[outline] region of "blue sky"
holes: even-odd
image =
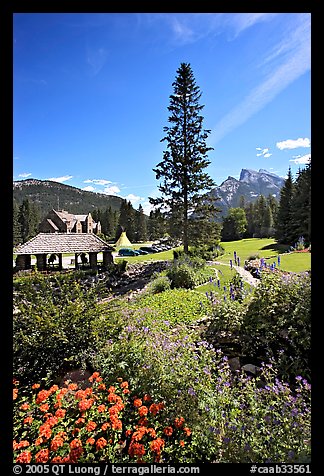
[[[210,165],[207,171],[219,186],[229,175],[238,178],[242,168],[264,169],[285,177],[290,166],[294,175],[308,163],[311,151],[311,116],[310,41],[311,15],[306,13],[149,13],[14,13],[13,59],[14,75],[14,110],[13,172],[15,181],[29,178],[50,179],[87,190],[116,195],[129,199],[137,209],[140,204],[149,212],[148,196],[157,196],[158,182],[152,169],[161,161],[166,142],[159,142],[163,137],[163,127],[168,125],[169,96],[181,62],[190,63],[196,82],[202,93],[204,128],[212,130],[206,144],[215,148],[209,153]]]

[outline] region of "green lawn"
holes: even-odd
[[[267,258],[271,259],[272,258],[276,259],[278,254],[282,253],[288,249],[288,246],[284,245],[278,245],[275,239],[269,238],[248,238],[248,239],[226,242],[221,242],[221,246],[225,249],[225,254],[216,259],[218,261],[228,263],[230,259],[233,259],[233,254],[236,250],[237,255],[240,259],[240,264],[243,265],[245,260],[251,256],[256,254],[260,257]]]

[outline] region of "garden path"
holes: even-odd
[[[256,287],[260,280],[256,278],[253,277],[250,272],[244,269],[243,267],[239,266],[233,265],[233,268],[242,276],[243,280],[250,284],[250,285]],[[213,262],[209,262],[209,264],[218,265],[223,265],[230,266],[230,264],[224,263],[217,261],[211,261]]]

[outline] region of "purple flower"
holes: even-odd
[[[230,266],[232,270],[233,265],[233,261],[231,259],[230,262]]]
[[[188,394],[192,396],[196,396],[196,393],[192,387],[191,386],[188,390]]]

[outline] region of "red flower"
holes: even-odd
[[[49,439],[52,433],[50,425],[48,423],[44,423],[44,424],[40,426],[39,431],[39,436],[41,437],[45,437],[45,439]]]
[[[30,463],[32,458],[32,455],[30,451],[23,451],[16,459],[16,463]]]
[[[188,427],[184,427],[183,430],[187,436],[190,436],[191,435],[191,431]]]
[[[59,447],[63,446],[64,442],[64,440],[60,437],[56,435],[53,439],[51,443],[50,450],[56,452]]]
[[[151,401],[151,396],[147,394],[144,394],[143,399],[143,401],[147,402]]]
[[[49,392],[45,390],[41,390],[38,394],[36,400],[36,404],[39,404],[45,401],[49,395]]]
[[[103,404],[102,404],[97,407],[97,411],[100,413],[105,411],[106,410],[106,406]]]
[[[144,445],[136,442],[132,442],[129,447],[128,452],[131,457],[137,456],[139,457],[144,455],[145,453],[145,449]]]
[[[86,427],[86,430],[89,431],[89,432],[94,431],[97,426],[97,424],[93,421],[89,421]]]
[[[180,440],[179,443],[182,448],[183,446],[184,448],[185,444],[184,440]]]
[[[31,406],[27,403],[23,403],[20,407],[21,410],[28,410],[30,407]]]
[[[49,450],[47,449],[41,449],[35,456],[35,461],[38,463],[46,463],[48,461],[49,457]]]
[[[138,412],[141,417],[146,416],[148,413],[148,408],[145,406],[141,406],[138,408]]]
[[[163,439],[159,438],[157,438],[150,443],[150,447],[152,451],[159,453],[163,447],[165,443],[165,441]]]
[[[105,422],[104,424],[103,422],[102,428],[101,426],[102,431],[106,431],[110,426],[110,423],[109,422]]]
[[[32,389],[38,389],[40,386],[40,384],[36,383],[32,385]]]
[[[177,428],[181,428],[183,425],[184,421],[185,421],[183,417],[178,417],[180,418],[175,418],[174,423]]]
[[[172,426],[171,428],[170,426],[165,428],[164,427],[163,433],[168,436],[171,436],[173,432]]]
[[[66,414],[66,410],[62,409],[58,409],[55,413],[55,416],[58,418],[64,418],[65,414]]]
[[[94,445],[95,443],[95,439],[91,437],[86,440],[86,444]]]
[[[111,385],[108,389],[108,393],[109,393],[113,394],[116,390],[116,387],[112,386]]]
[[[127,381],[125,381],[121,383],[120,386],[120,387],[124,389],[128,388],[129,385]]]
[[[142,400],[138,398],[136,398],[133,403],[135,407],[140,407],[142,404]]]
[[[78,439],[73,439],[70,444],[70,448],[73,450],[74,449],[81,448],[82,446],[82,442]]]
[[[34,419],[33,417],[29,416],[27,416],[23,421],[24,424],[31,424]]]
[[[107,444],[107,440],[104,438],[102,437],[98,439],[96,443],[96,447],[97,449],[101,449],[105,447]]]
[[[91,382],[96,379],[100,376],[99,372],[94,372],[89,378],[88,380]]]
[[[50,408],[48,403],[44,403],[46,404],[42,404],[40,407],[40,411],[45,412],[47,412],[49,409]]]

